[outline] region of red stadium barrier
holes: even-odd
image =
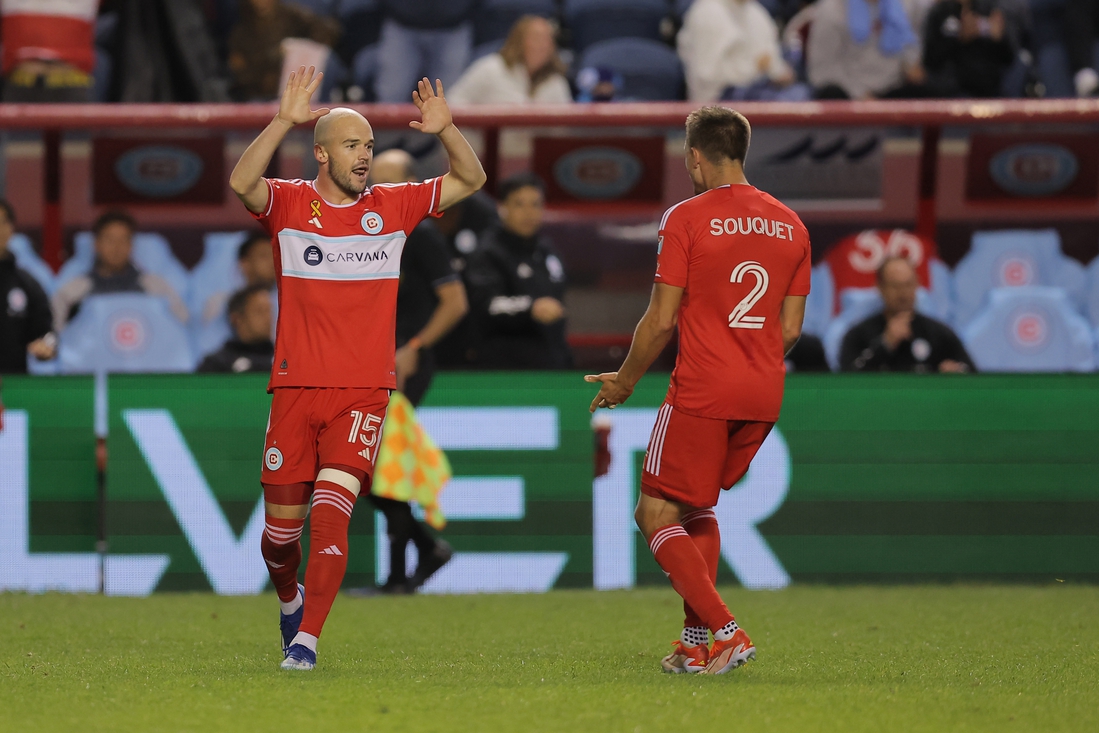
[[[744,103],[737,106],[756,126],[895,126],[922,127],[922,149],[919,182],[918,232],[931,238],[935,233],[935,204],[938,142],[943,126],[979,127],[1020,123],[1063,124],[1099,123],[1099,99],[1067,100],[971,100],[778,103]],[[43,132],[45,147],[43,257],[55,267],[60,263],[62,223],[61,218],[61,137],[68,130],[141,128],[242,130],[263,128],[277,111],[277,104],[204,104],[0,105],[0,130],[38,130]],[[559,106],[541,108],[488,106],[455,110],[456,123],[468,128],[485,130],[484,166],[493,182],[499,163],[499,131],[503,128],[561,127],[648,127],[679,128],[694,105],[686,103],[627,103]],[[402,129],[418,114],[412,105],[350,105],[364,113],[376,129]]]

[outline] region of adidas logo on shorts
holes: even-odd
[[[324,554],[329,555],[342,556],[343,554],[338,547],[333,544],[326,548],[318,552],[318,554]]]

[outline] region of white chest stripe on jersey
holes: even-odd
[[[284,277],[318,280],[361,280],[398,279],[400,275],[400,260],[406,238],[404,231],[381,235],[326,236],[316,233],[290,229],[284,229],[278,234],[281,252],[282,273]]]

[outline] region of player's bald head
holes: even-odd
[[[374,183],[403,183],[414,178],[414,158],[407,152],[397,147],[377,154],[374,158],[371,170],[371,178]]]
[[[314,144],[327,148],[344,140],[357,139],[364,142],[373,139],[372,128],[364,116],[352,109],[339,107],[333,109],[327,114],[318,119],[314,129]]]

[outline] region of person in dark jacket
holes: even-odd
[[[234,336],[223,345],[221,349],[207,356],[198,367],[199,372],[243,373],[248,372],[270,372],[274,354],[274,345],[271,339],[272,327],[272,303],[269,289],[264,285],[251,285],[232,294],[228,306],[229,320]]]
[[[477,249],[480,239],[487,230],[498,223],[496,202],[484,192],[478,193],[448,209],[432,223],[446,240],[452,269],[462,277],[464,285],[469,289],[465,277],[468,257]],[[478,358],[473,318],[467,315],[445,336],[434,347],[436,363],[439,367],[456,369],[469,368],[476,364]]]
[[[883,311],[864,320],[850,329],[843,339],[840,361],[841,371],[951,372],[956,373],[977,371],[974,364],[956,334],[945,324],[915,312],[918,279],[915,269],[904,257],[890,257],[878,269],[877,279],[884,306]]]
[[[16,266],[15,258],[8,248],[15,226],[14,208],[6,200],[0,199],[0,373],[27,373],[27,354],[42,360],[52,359],[56,352],[56,339],[52,331],[52,318],[49,298],[36,280],[29,274]]]
[[[1004,74],[1014,61],[1015,51],[1005,13],[997,6],[997,0],[940,0],[928,12],[924,42],[923,64],[928,76],[927,86],[937,97],[1000,97]]]
[[[478,249],[468,260],[466,276],[480,344],[478,365],[498,369],[564,369],[572,366],[572,355],[567,342],[564,301],[566,282],[564,267],[547,239],[540,234],[544,211],[544,187],[539,177],[529,173],[516,175],[502,182],[498,189],[500,224],[485,233]]]

